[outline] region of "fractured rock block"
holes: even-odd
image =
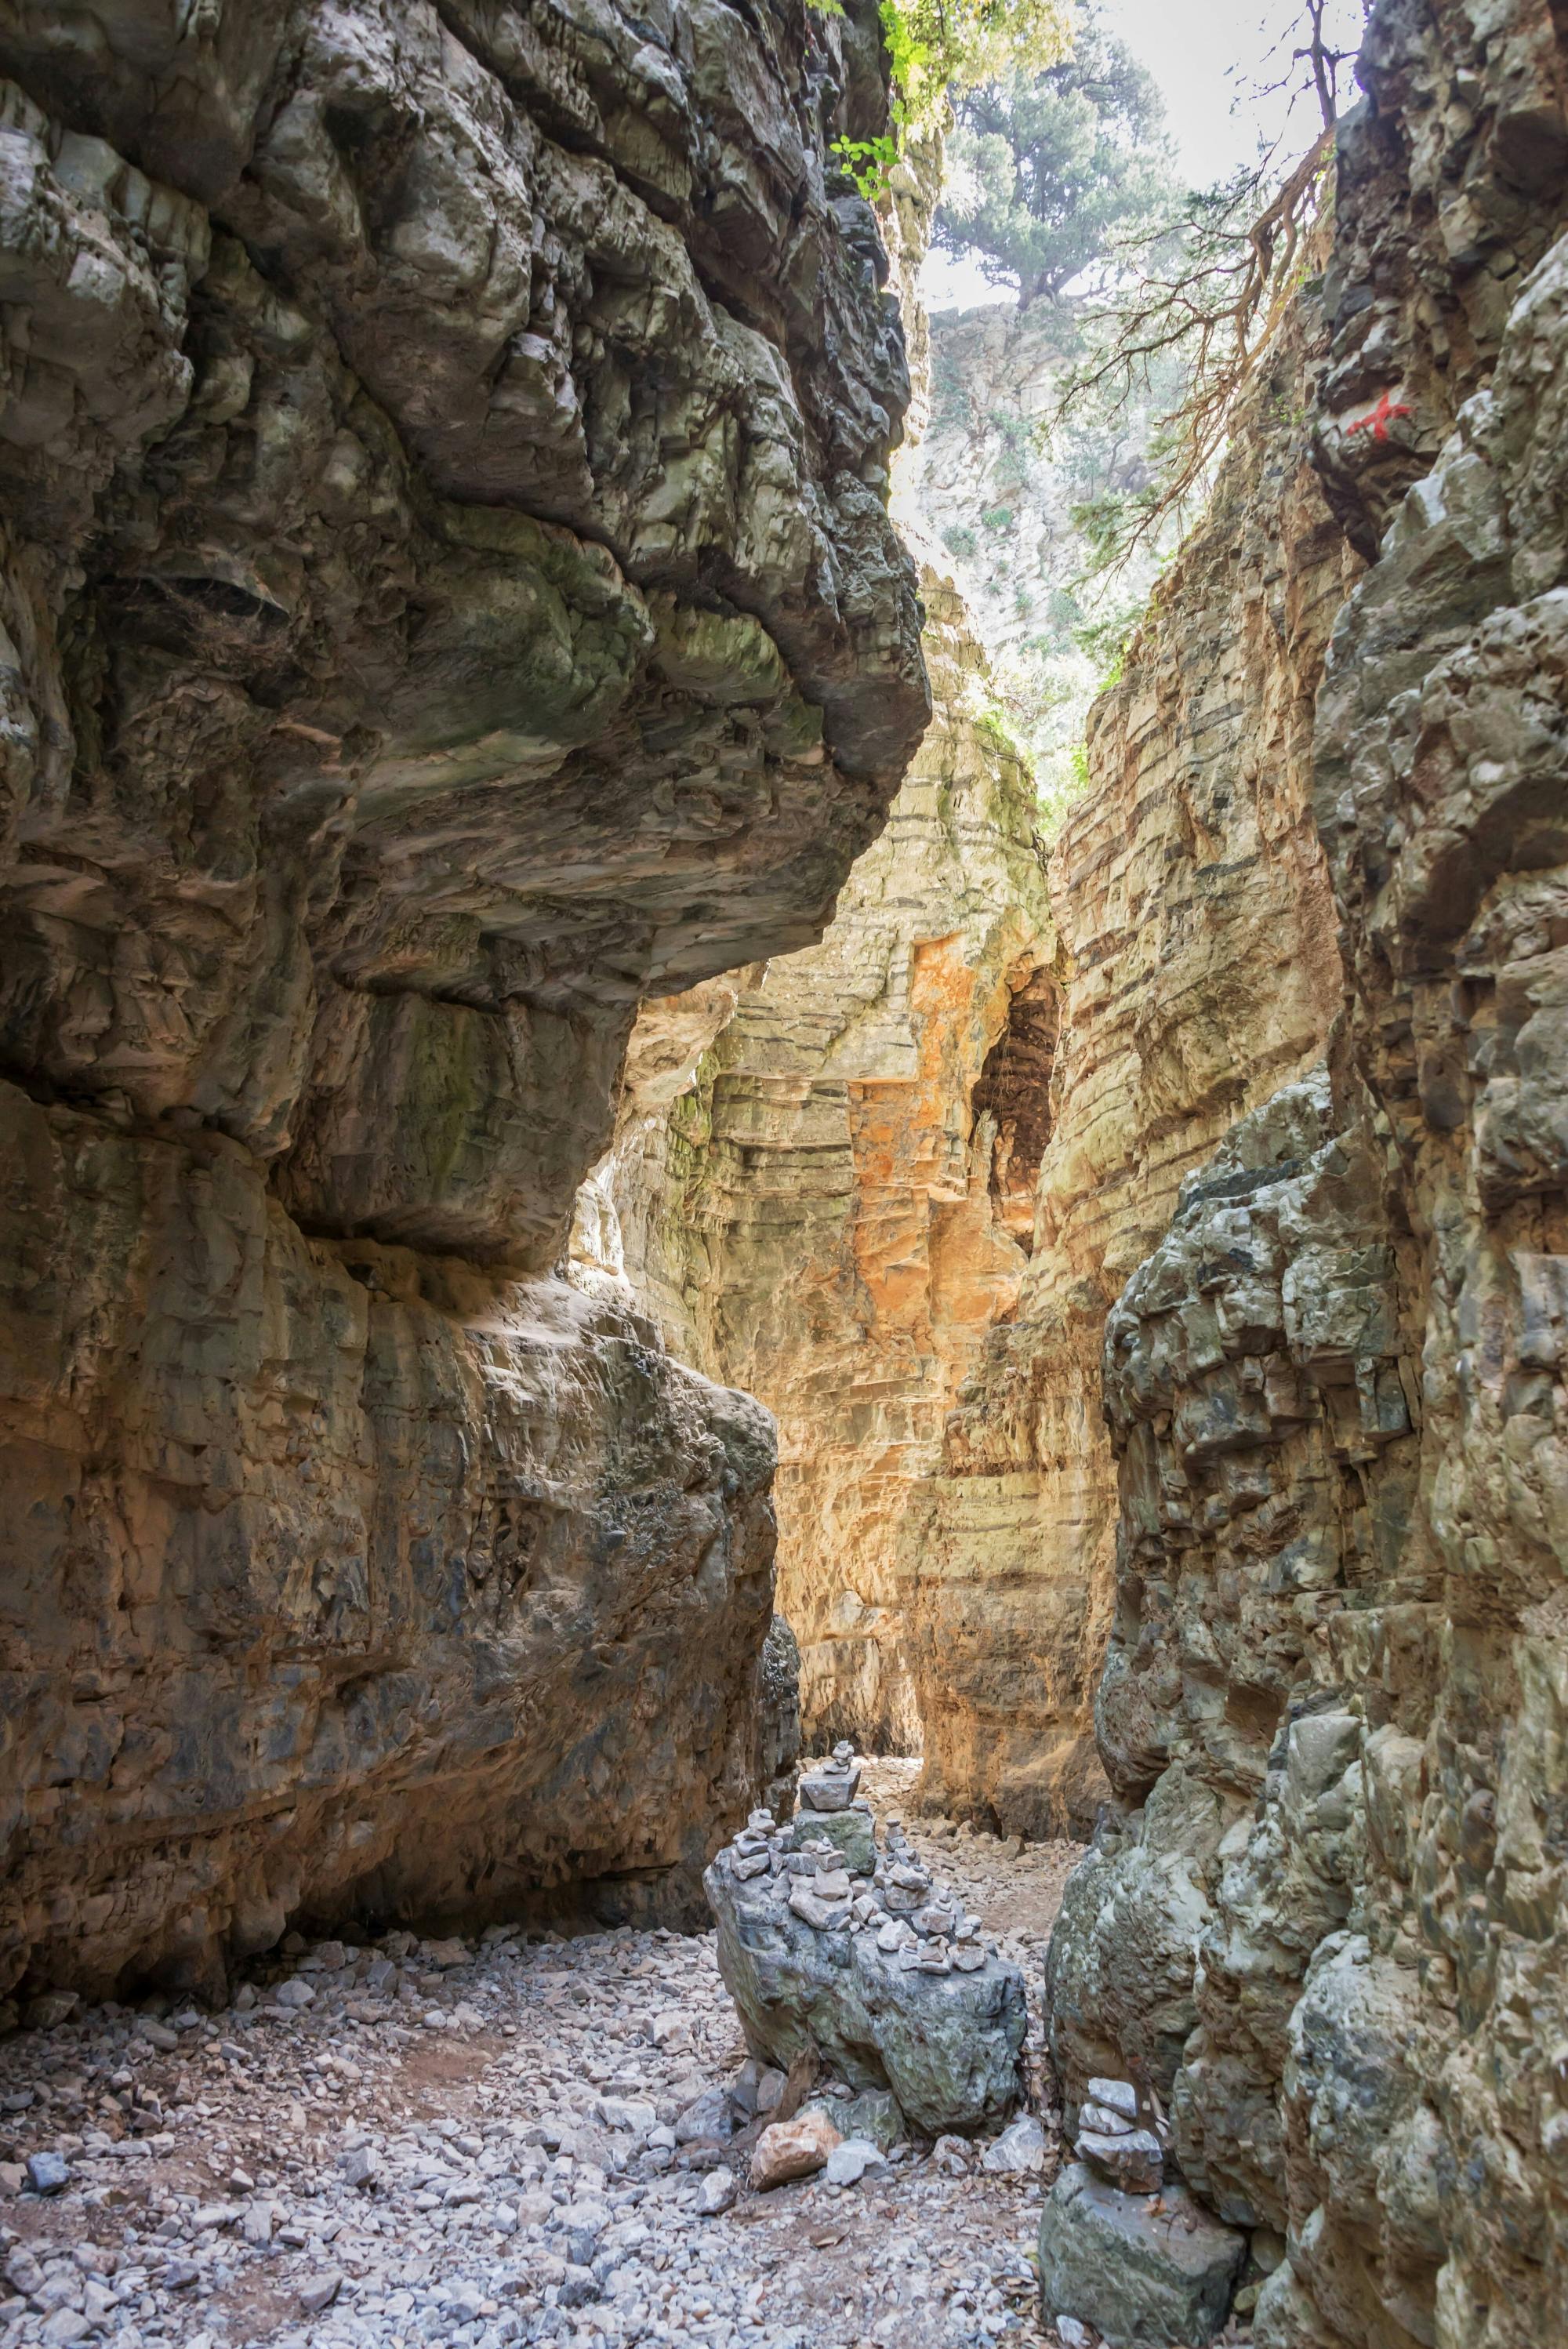
[[[1063,2170],[1042,2210],[1038,2239],[1041,2303],[1047,2321],[1065,2314],[1092,2323],[1112,2349],[1200,2349],[1222,2328],[1246,2249],[1246,2237],[1211,2217],[1182,2186],[1172,2186],[1153,2199],[1122,2194],[1079,2164]]]
[[[753,2149],[749,2174],[751,2185],[760,2191],[810,2175],[823,2168],[841,2140],[839,2131],[820,2111],[803,2112],[787,2121],[772,2123],[761,2132]]]
[[[1129,2194],[1150,2193],[1158,2189],[1163,2178],[1164,2154],[1159,2140],[1150,2130],[1132,2130],[1109,2134],[1081,2128],[1074,2143],[1078,2157],[1101,2177]]]

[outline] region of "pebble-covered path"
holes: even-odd
[[[758,2349],[950,2349],[957,2344],[1041,2343],[1029,2255],[1057,2139],[1048,2105],[1047,2177],[990,2173],[975,2147],[911,2148],[851,2188],[811,2178],[756,2195],[746,2185],[714,2216],[712,2170],[692,2167],[676,2126],[697,2097],[735,2076],[747,2054],[707,1936],[620,1930],[544,1940],[492,1929],[474,1943],[391,1934],[375,1946],[292,1946],[217,2015],[189,2008],[94,2009],[0,2044],[0,2349],[168,2344],[206,2349],[255,2343],[364,2349],[549,2341],[594,2349],[645,2344],[758,2344]],[[1030,1992],[1030,2091],[1043,2104],[1038,2002],[1045,1943],[1075,1846],[1009,1846],[939,1821],[905,1820],[912,1842],[1024,1970]],[[884,1822],[908,1795],[916,1764],[868,1764],[867,1790]]]

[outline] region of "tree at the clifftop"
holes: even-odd
[[[1020,307],[1059,298],[1065,288],[1151,218],[1171,195],[1169,150],[1161,132],[1163,108],[1157,86],[1121,40],[1107,34],[1090,18],[1080,26],[1073,54],[1036,75],[1013,74],[961,99],[949,150],[949,183],[935,222],[935,243],[944,250],[975,254],[987,277],[1018,285]]]
[[[947,98],[956,100],[983,83],[1021,76],[1033,76],[1056,64],[1072,46],[1073,35],[1069,0],[881,0],[880,11],[893,86],[895,116],[905,127],[917,127],[937,119]]]
[[[1119,238],[1103,303],[1085,305],[1086,357],[1066,378],[1047,430],[1078,432],[1085,411],[1127,419],[1147,405],[1152,386],[1174,368],[1182,389],[1150,435],[1155,469],[1130,494],[1120,488],[1079,509],[1074,518],[1096,545],[1102,566],[1119,567],[1132,552],[1184,527],[1205,494],[1239,402],[1308,273],[1311,240],[1322,231],[1344,70],[1355,51],[1335,42],[1334,25],[1362,0],[1291,0],[1273,50],[1279,74],[1254,98],[1285,104],[1284,129],[1256,160],[1215,187],[1190,191],[1173,216],[1152,223],[1140,245],[1136,233]],[[1295,112],[1303,103],[1317,115],[1315,133],[1303,152]]]

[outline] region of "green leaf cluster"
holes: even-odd
[[[869,202],[875,203],[889,192],[891,173],[899,158],[898,140],[891,134],[867,140],[841,138],[834,141],[831,150],[860,194]]]
[[[1038,72],[1063,57],[1072,40],[1070,0],[881,0],[881,16],[893,87],[893,117],[902,137],[928,127],[941,118],[945,103],[993,79]]]

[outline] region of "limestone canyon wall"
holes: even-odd
[[[754,1702],[772,1578],[767,1416],[671,1361],[647,1319],[557,1277],[578,1182],[609,1136],[621,1055],[639,999],[816,936],[850,862],[879,828],[927,711],[913,576],[885,509],[908,373],[873,215],[831,163],[833,141],[880,134],[887,107],[875,10],[707,0],[641,11],[399,0],[173,5],[171,0],[15,1],[0,17],[0,261],[4,295],[0,1018],[5,1572],[0,1579],[0,1993],[19,1981],[207,1980],[298,1913],[467,1909],[592,1877],[677,1908],[764,1764]]]
[[[1088,740],[1092,787],[1052,842],[1043,886],[1031,796],[1003,750],[959,599],[925,575],[937,717],[882,838],[859,863],[821,947],[645,1009],[634,1044],[629,1112],[596,1185],[610,1204],[608,1253],[679,1351],[764,1400],[780,1420],[780,1600],[801,1640],[805,1733],[924,1752],[923,1799],[1027,1835],[1089,1830],[1108,1789],[1093,1741],[1092,1695],[1111,1619],[1117,1473],[1099,1400],[1105,1314],[1168,1220],[1181,1178],[1245,1112],[1317,1061],[1342,990],[1335,913],[1311,807],[1311,711],[1329,631],[1357,563],[1309,464],[1308,388],[1325,351],[1321,302],[1308,294],[1256,387],[1206,522],[1174,564]]]
[[[1107,1788],[1096,1757],[1090,1707],[1111,1611],[1116,1470],[1100,1409],[1100,1351],[1106,1310],[1166,1224],[1181,1182],[1238,1117],[1317,1060],[1341,991],[1336,920],[1311,808],[1311,711],[1329,630],[1356,564],[1311,471],[1305,402],[1325,341],[1319,304],[1309,291],[1251,392],[1205,519],[1168,570],[1117,685],[1095,708],[1088,738],[1089,792],[1068,812],[1050,848],[1049,886],[1062,956],[1060,1029],[1027,1272],[951,1416],[934,1485],[933,1529],[912,1610],[917,1674],[926,1700],[924,1795],[946,1806],[987,1811],[1011,1832],[1088,1831]]]
[[[1566,1788],[1568,1785],[1568,1405],[1563,1380],[1568,1271],[1568,794],[1564,794],[1568,333],[1568,71],[1558,18],[1527,0],[1485,11],[1387,0],[1374,10],[1360,68],[1367,99],[1340,134],[1335,247],[1323,290],[1331,340],[1313,405],[1316,461],[1334,508],[1370,564],[1337,622],[1315,710],[1313,802],[1339,919],[1347,996],[1326,1065],[1253,1110],[1184,1185],[1171,1227],[1122,1290],[1105,1336],[1105,1392],[1120,1466],[1116,1620],[1098,1702],[1099,1749],[1119,1802],[1069,1889],[1049,1969],[1057,2058],[1074,2098],[1091,2071],[1132,2069],[1168,2099],[1185,2173],[1273,2267],[1255,2313],[1259,2349],[1518,2349],[1568,2334]]]
[[[935,716],[881,839],[857,863],[822,945],[645,1012],[634,1042],[629,1113],[594,1190],[610,1202],[608,1253],[675,1343],[707,1369],[757,1393],[779,1417],[779,1604],[800,1640],[804,1731],[813,1745],[843,1733],[883,1750],[916,1750],[931,1698],[909,1644],[907,1613],[927,1555],[944,1419],[995,1316],[1006,1313],[1024,1275],[1057,1019],[1055,955],[1029,779],[995,724],[982,661],[952,587],[923,576]]]

